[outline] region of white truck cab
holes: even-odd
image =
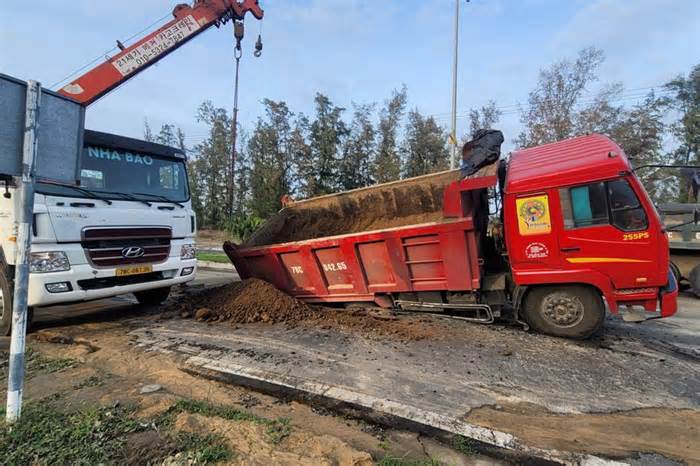
[[[132,292],[142,304],[159,304],[166,299],[172,286],[194,279],[197,267],[195,255],[196,218],[190,202],[185,154],[172,147],[109,134],[85,130],[84,147],[80,164],[80,183],[76,186],[37,180],[32,231],[28,301],[30,307],[53,305],[93,300]],[[10,332],[17,229],[15,217],[21,207],[10,177],[0,187],[0,335]]]

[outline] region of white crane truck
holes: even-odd
[[[192,280],[196,272],[196,221],[189,194],[185,154],[175,148],[119,136],[85,130],[78,184],[66,184],[48,181],[37,181],[33,216],[28,303],[30,307],[54,305],[93,300],[132,292],[142,304],[159,304],[166,299],[172,286]],[[0,195],[0,334],[8,334],[11,326],[13,283],[16,246],[16,212],[21,208],[12,177],[0,175],[2,191]]]

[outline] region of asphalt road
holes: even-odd
[[[678,353],[684,353],[691,357],[700,358],[700,300],[689,293],[683,293],[679,298],[679,312],[672,318],[653,320],[638,324],[624,322],[620,319],[611,316],[606,323],[606,335],[614,336],[621,341],[635,340],[644,341],[657,349]],[[40,308],[35,311],[35,323],[37,328],[44,328],[59,324],[66,319],[72,320],[83,316],[94,315],[96,322],[101,316],[111,320],[118,319],[123,312],[132,317],[138,309],[131,309],[136,302],[132,295],[128,295],[97,301],[66,306],[56,306],[48,308]],[[185,286],[192,289],[222,285],[239,278],[231,271],[207,270],[200,269],[195,280]],[[0,346],[7,340],[0,337]]]

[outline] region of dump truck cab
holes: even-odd
[[[673,315],[676,308],[677,284],[669,272],[668,243],[657,213],[621,149],[604,135],[590,135],[514,152],[509,162],[485,163],[469,171],[450,170],[289,203],[242,244],[224,243],[224,249],[242,278],[262,278],[301,300],[330,305],[376,305],[403,311],[436,313],[483,323],[522,318],[540,332],[571,338],[588,338],[603,325],[607,305],[614,314],[623,308],[625,316],[636,316],[637,320]]]
[[[658,214],[621,148],[607,137],[593,134],[517,151],[512,154],[505,178],[503,219],[506,245],[514,286],[513,299],[523,317],[538,330],[563,336],[586,336],[599,328],[605,315],[604,299],[613,314],[622,309],[639,319],[674,315],[676,308],[677,285],[669,267],[668,241]]]

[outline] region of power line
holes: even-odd
[[[512,105],[497,106],[496,109],[501,111],[500,115],[505,116],[520,113],[520,110],[527,110],[533,107],[528,104],[510,104]],[[624,93],[619,96],[606,100],[609,102],[620,102],[634,100],[643,98],[647,96],[648,92],[632,92],[631,93]],[[449,119],[449,113],[444,112],[428,115],[438,120],[444,121]],[[588,105],[598,102],[598,98],[583,100],[577,103],[576,107],[580,108],[581,106]],[[676,91],[670,90],[664,90],[662,89],[655,93],[656,96],[663,96],[672,94]],[[458,114],[456,118],[468,118],[471,109]],[[654,86],[646,88],[639,88],[634,90],[654,89]],[[546,99],[542,102],[552,101],[552,99]]]

